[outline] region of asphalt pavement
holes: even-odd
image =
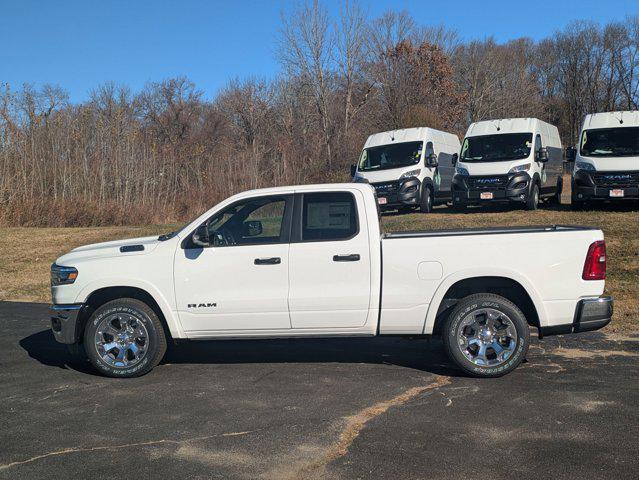
[[[639,336],[593,333],[534,340],[526,362],[510,375],[497,379],[467,379],[446,360],[439,340],[395,338],[253,340],[190,342],[171,349],[164,362],[143,378],[126,380],[101,377],[87,363],[74,361],[48,331],[47,305],[0,302],[0,479],[40,478],[145,479],[157,478],[232,479],[476,479],[635,479],[639,477]]]

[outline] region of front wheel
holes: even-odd
[[[155,312],[145,303],[139,300],[130,298],[123,298],[111,301],[98,308],[89,319],[84,334],[84,347],[89,360],[102,374],[112,377],[136,377],[146,374],[160,362],[166,351],[167,346],[166,337],[162,324]]]
[[[515,369],[524,359],[528,350],[530,335],[529,328],[525,316],[517,306],[503,297],[493,294],[474,294],[462,299],[453,310],[446,321],[442,332],[444,347],[450,359],[465,372],[475,377],[498,377],[506,374]]]
[[[424,186],[422,190],[422,195],[420,205],[420,211],[423,213],[429,213],[432,211],[433,203],[433,197],[431,189],[429,186]]]
[[[539,203],[539,187],[537,183],[534,183],[531,189],[530,195],[526,201],[526,210],[537,210]]]

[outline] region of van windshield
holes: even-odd
[[[460,159],[465,162],[489,162],[522,159],[526,158],[530,155],[532,144],[532,133],[512,133],[508,134],[499,134],[469,137],[465,138],[462,147]]]
[[[616,128],[596,129],[586,130],[582,133],[581,146],[581,156],[601,156],[610,157],[639,156],[639,127],[618,127]]]
[[[378,146],[365,149],[362,153],[358,166],[358,171],[373,171],[398,168],[413,165],[420,162],[423,146],[423,142],[419,141],[413,142],[405,142]]]

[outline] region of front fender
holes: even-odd
[[[518,272],[512,270],[501,268],[484,268],[471,268],[456,272],[444,278],[430,301],[424,325],[423,334],[432,334],[438,310],[441,303],[449,289],[457,282],[464,280],[481,277],[500,277],[515,281],[521,285],[526,291],[530,297],[535,307],[542,327],[547,325],[547,315],[540,295],[529,280]]]
[[[173,311],[165,296],[152,284],[143,280],[127,277],[114,277],[110,278],[103,278],[89,283],[82,288],[76,296],[75,303],[85,303],[93,292],[104,288],[123,287],[137,288],[145,291],[155,300],[166,320],[167,326],[173,338],[184,338],[185,336],[178,317]]]

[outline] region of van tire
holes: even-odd
[[[142,301],[131,298],[122,298],[108,302],[96,309],[87,322],[84,334],[84,346],[88,360],[101,374],[111,377],[124,378],[139,377],[149,372],[161,361],[166,352],[167,346],[166,334],[162,323],[152,308]],[[123,366],[116,366],[108,359],[103,358],[99,353],[96,339],[98,335],[98,329],[103,327],[119,323],[121,331],[126,332],[123,321],[133,330],[136,325],[145,332],[144,353],[138,361],[125,359]],[[116,339],[107,334],[108,339],[104,343],[115,343]],[[120,352],[116,345],[112,351],[111,356],[116,356],[115,352]],[[128,366],[128,362],[135,362]],[[118,328],[112,329],[117,332]]]
[[[444,348],[450,360],[463,371],[471,376],[488,378],[503,376],[515,369],[526,357],[530,341],[530,328],[522,311],[513,303],[507,299],[495,294],[482,293],[468,296],[458,302],[444,323],[442,330],[442,337]],[[486,308],[503,314],[499,321],[506,318],[509,324],[516,330],[517,336],[513,351],[507,359],[495,365],[479,365],[467,358],[459,344],[461,331],[463,327],[462,322],[475,312],[479,313]],[[491,348],[489,344],[486,348]]]
[[[526,210],[532,211],[538,209],[539,203],[539,186],[537,182],[534,182],[531,188],[530,194],[526,200],[526,205],[525,203]]]
[[[561,200],[563,189],[563,179],[558,177],[556,191],[554,195],[550,198],[550,203],[557,205],[561,205]]]
[[[431,213],[433,206],[433,197],[432,192],[430,186],[424,186],[422,189],[422,194],[420,204],[420,211],[423,213]]]

